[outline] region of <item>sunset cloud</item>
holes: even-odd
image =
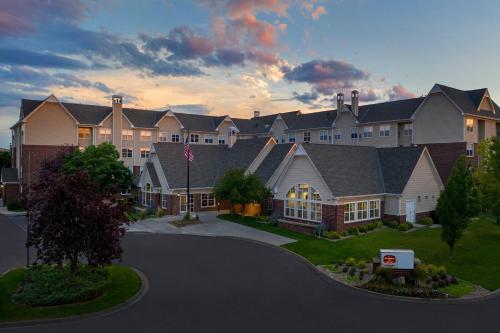
[[[417,95],[411,92],[406,88],[400,84],[397,85],[392,87],[388,94],[390,100],[408,99],[417,97]]]

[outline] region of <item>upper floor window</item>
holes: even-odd
[[[198,143],[200,139],[200,138],[199,134],[190,134],[190,142],[194,143]]]
[[[122,157],[125,158],[132,158],[133,156],[133,150],[130,148],[122,148]]]
[[[281,143],[285,143],[286,141],[286,137],[283,133],[281,136]]]
[[[472,143],[467,143],[466,154],[467,157],[473,157],[474,155],[474,144]]]
[[[337,141],[343,140],[342,139],[342,131],[338,130],[335,130],[334,133],[334,140]]]
[[[151,131],[141,130],[140,135],[140,140],[143,141],[152,141],[152,133]]]
[[[373,126],[364,126],[363,129],[363,137],[366,138],[371,138],[373,135]]]
[[[473,132],[474,130],[474,120],[471,118],[467,118],[466,121],[466,128],[468,132]]]
[[[411,124],[404,124],[404,130],[403,132],[404,136],[412,136],[413,125]]]
[[[284,216],[317,222],[321,222],[322,218],[322,200],[320,195],[313,187],[308,184],[298,184],[294,186],[287,192],[284,207]]]
[[[166,132],[161,132],[159,133],[159,137],[158,141],[161,142],[167,142],[168,140],[168,133]]]
[[[289,134],[288,135],[288,142],[290,143],[294,143],[295,141],[295,134],[293,133]]]
[[[127,141],[132,141],[133,139],[133,131],[129,129],[123,129],[122,132],[122,140]]]
[[[141,155],[141,158],[148,158],[150,153],[150,148],[141,148],[140,151]]]
[[[112,138],[112,133],[111,128],[100,128],[99,133],[100,139],[105,140],[111,140]]]
[[[303,135],[303,141],[307,143],[308,142],[310,142],[311,138],[311,133],[309,132],[304,132]]]
[[[225,144],[225,136],[223,135],[219,135],[218,138],[218,143],[221,144]]]
[[[319,135],[320,137],[320,141],[328,141],[329,138],[328,137],[329,131],[325,130],[321,130]]]
[[[78,138],[81,139],[86,140],[90,139],[91,131],[91,129],[89,128],[78,128]]]
[[[352,128],[351,129],[351,139],[355,140],[356,139],[358,138],[358,134],[357,129],[358,128],[354,127]]]
[[[204,142],[207,144],[212,144],[213,142],[213,135],[205,135],[204,138]]]
[[[379,136],[382,137],[389,137],[390,135],[390,125],[381,125],[379,128]]]
[[[171,137],[171,142],[177,143],[180,142],[180,135],[178,134],[172,134]]]

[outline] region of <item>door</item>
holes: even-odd
[[[415,214],[415,210],[416,202],[413,200],[409,200],[407,201],[406,202],[406,221],[410,223],[415,223],[415,218],[416,218]]]
[[[180,211],[181,213],[185,213],[187,210],[187,194],[181,194],[180,197]],[[190,212],[193,212],[194,210],[194,197],[191,193],[190,198]]]

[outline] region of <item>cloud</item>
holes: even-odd
[[[373,89],[368,89],[364,90],[360,90],[359,99],[360,102],[372,102],[380,99],[380,98]]]
[[[406,88],[400,84],[397,85],[392,87],[388,94],[391,101],[394,100],[404,99],[415,98],[417,95],[411,92]]]
[[[57,85],[61,85],[65,87],[76,87],[93,88],[105,93],[109,94],[113,93],[113,90],[103,83],[98,81],[99,82],[92,82],[88,80],[76,76],[68,73],[57,73],[52,76],[53,80],[54,78],[53,84]]]
[[[326,8],[323,6],[319,6],[311,13],[311,17],[315,20],[317,20],[319,19],[321,15],[323,15],[327,13]]]
[[[316,92],[312,92],[308,93],[308,92],[300,94],[296,92],[293,92],[293,98],[305,104],[314,104],[313,102],[319,99],[319,94]]]
[[[178,105],[167,105],[166,108],[170,109],[174,112],[185,113],[206,115],[210,113],[210,109],[207,105],[201,104],[180,104]]]
[[[232,49],[219,49],[214,54],[204,58],[205,64],[209,66],[222,66],[229,67],[235,65],[243,65],[245,61],[245,54],[240,51]]]
[[[49,68],[76,69],[89,69],[88,65],[81,61],[49,53],[41,53],[33,51],[17,49],[0,49],[0,63],[11,65],[26,65],[34,67]]]
[[[314,60],[299,65],[293,68],[285,66],[283,69],[285,79],[291,82],[301,82],[311,84],[314,90],[322,94],[329,95],[333,94],[336,89],[347,89],[352,87],[359,81],[368,79],[369,75],[363,71],[344,61],[332,60]]]
[[[248,15],[253,15],[257,12],[269,12],[277,14],[280,16],[285,16],[288,8],[290,5],[290,1],[282,0],[281,1],[277,0],[232,0],[227,2],[226,6],[228,9],[230,16],[234,18],[240,17]]]
[[[87,7],[82,1],[76,0],[69,1],[63,0],[17,0],[13,1],[0,1],[0,37],[7,36],[14,36],[26,33],[34,33],[40,26],[49,22],[60,22],[73,23],[80,22],[85,16],[87,12]]]
[[[304,16],[308,17],[310,16],[313,20],[317,20],[319,19],[321,15],[323,15],[327,13],[327,11],[325,7],[321,5],[320,6],[316,6],[316,1],[314,0],[308,0],[310,1],[305,0],[307,1],[302,1],[302,7],[304,10],[303,12]]]

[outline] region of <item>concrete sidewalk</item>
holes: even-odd
[[[295,240],[242,225],[216,218],[217,212],[204,212],[198,214],[202,223],[178,228],[167,222],[182,219],[182,216],[171,216],[159,218],[153,218],[140,221],[133,224],[129,227],[128,232],[144,232],[166,234],[181,234],[207,236],[225,236],[245,238],[262,242],[277,246],[289,243],[295,242]]]

